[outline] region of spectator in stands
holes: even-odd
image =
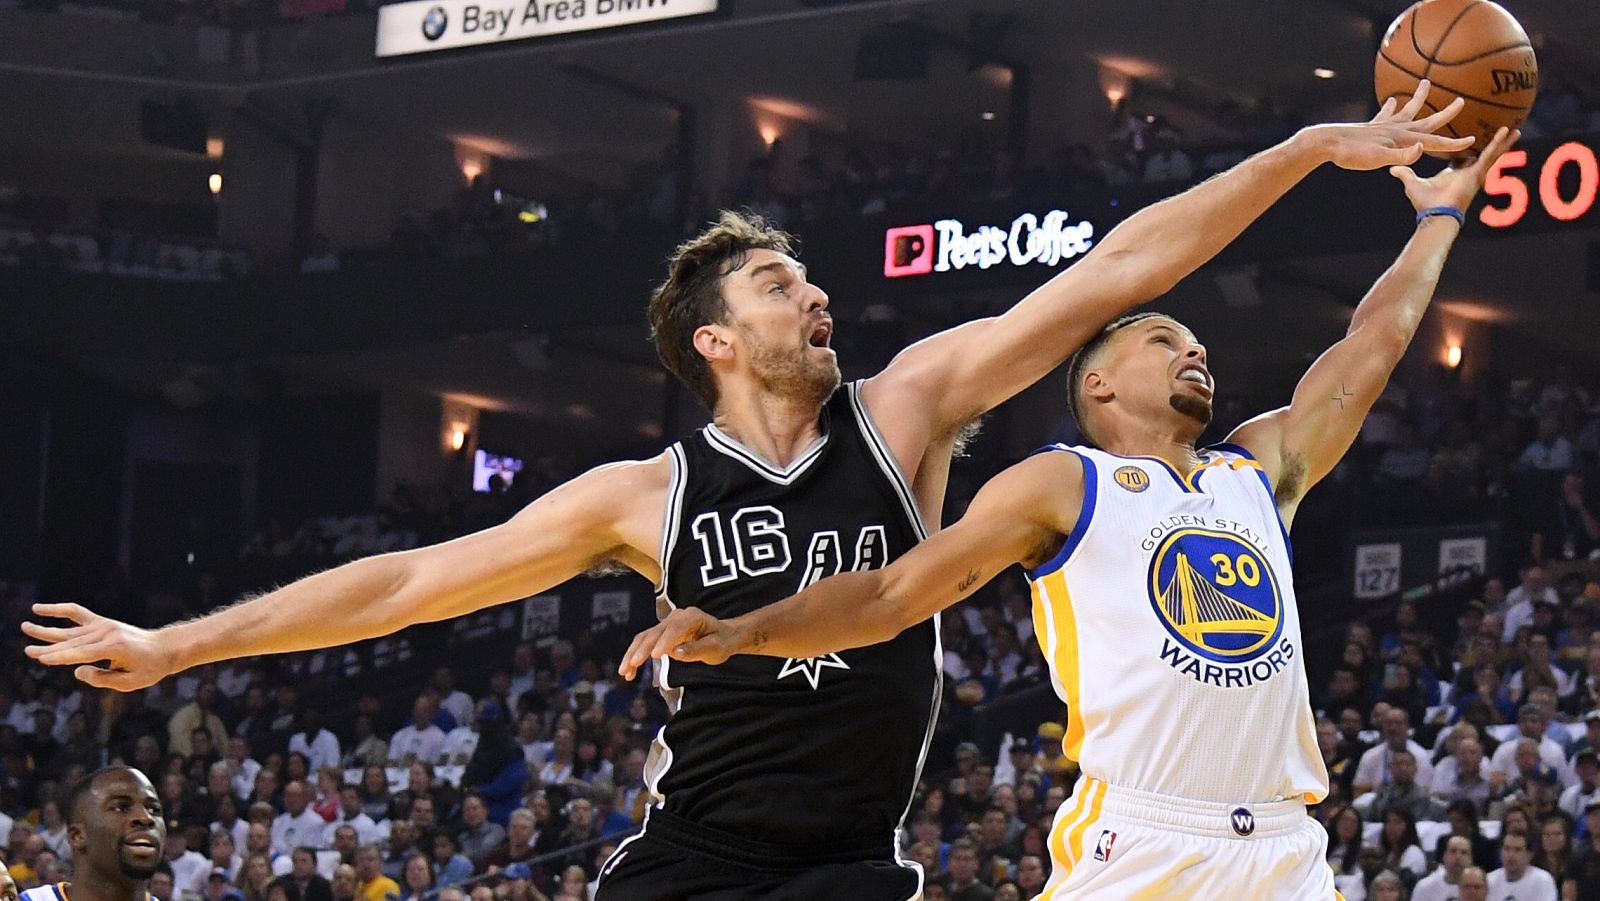
[[[1449,826],[1449,832],[1436,838],[1431,858],[1437,861],[1442,858],[1448,840],[1452,835],[1466,838],[1471,849],[1471,863],[1492,868],[1497,862],[1497,847],[1481,832],[1480,813],[1467,801],[1456,801],[1446,809],[1445,820]]]
[[[317,854],[315,849],[301,845],[292,852],[292,869],[289,877],[283,877],[293,888],[290,898],[297,898],[301,901],[332,901],[331,885],[328,880],[317,872]]]
[[[1490,796],[1489,767],[1476,737],[1468,736],[1457,740],[1453,754],[1441,761],[1436,768],[1430,793],[1436,804],[1447,806],[1457,801],[1468,801],[1479,815],[1485,810]]]
[[[1451,835],[1445,840],[1444,849],[1440,856],[1440,866],[1416,884],[1410,901],[1451,901],[1460,897],[1459,890],[1463,876],[1468,869],[1472,869],[1472,851],[1470,842],[1465,836]]]
[[[1385,868],[1402,874],[1408,883],[1413,883],[1428,871],[1427,859],[1417,833],[1416,821],[1405,807],[1389,807],[1384,816],[1378,844],[1383,850]]]
[[[365,715],[358,715],[354,721],[354,732],[355,746],[344,758],[342,762],[347,768],[363,768],[371,766],[381,767],[388,762],[389,745],[385,739],[375,733],[372,717]]]
[[[1404,810],[1414,822],[1420,819],[1433,819],[1437,809],[1436,803],[1431,799],[1427,788],[1417,781],[1418,757],[1409,750],[1393,752],[1390,759],[1390,779],[1388,783],[1378,788],[1367,810],[1367,818],[1372,821],[1380,821],[1392,810]]]
[[[1385,870],[1374,877],[1368,891],[1368,901],[1405,901],[1404,889],[1405,884],[1401,876],[1390,870]]]
[[[473,717],[473,701],[467,694],[456,688],[454,672],[449,666],[438,666],[433,672],[430,686],[437,694],[439,710],[449,714],[454,720],[456,725],[467,724]]]
[[[309,809],[310,791],[304,782],[292,781],[283,788],[284,812],[274,820],[271,831],[273,850],[280,854],[290,853],[295,847],[306,846],[315,848],[322,846],[326,823],[321,817]]]
[[[239,873],[243,860],[237,852],[233,837],[226,831],[217,831],[210,834],[209,861],[213,871],[222,870],[230,883],[236,882],[239,878]]]
[[[311,770],[316,772],[326,768],[338,768],[341,763],[341,753],[339,741],[333,733],[320,724],[320,713],[315,706],[310,706],[300,713],[300,730],[289,738],[287,748],[292,753],[300,753],[308,759]]]
[[[1578,898],[1586,899],[1600,896],[1600,799],[1590,801],[1585,810],[1584,824],[1588,836],[1573,854],[1571,870],[1565,879],[1564,886],[1572,886]]]
[[[387,819],[392,800],[390,796],[386,772],[382,766],[370,765],[364,767],[360,789],[363,810],[369,818],[378,821]]]
[[[330,889],[333,901],[356,901],[359,894],[360,884],[356,869],[352,864],[342,863],[335,868],[334,875],[330,882]]]
[[[1509,645],[1513,643],[1519,629],[1532,623],[1534,602],[1541,601],[1555,606],[1560,602],[1555,588],[1550,584],[1544,567],[1536,563],[1524,567],[1521,583],[1506,594],[1504,616],[1503,643]]]
[[[1585,559],[1600,543],[1600,518],[1595,517],[1585,491],[1582,473],[1570,471],[1564,474],[1559,488],[1552,497],[1539,494],[1531,520],[1530,557],[1536,561]]]
[[[1558,894],[1556,882],[1549,873],[1531,866],[1532,858],[1529,835],[1513,832],[1501,837],[1501,848],[1502,868],[1489,873],[1487,879],[1489,893],[1496,899],[1505,898],[1521,901],[1557,901]]]
[[[576,734],[571,728],[557,727],[552,737],[550,757],[538,775],[540,782],[546,785],[558,785],[575,781],[574,766],[576,759]]]
[[[379,824],[367,813],[358,788],[348,784],[341,784],[338,789],[339,805],[337,814],[325,829],[323,847],[333,847],[335,833],[341,827],[349,827],[355,832],[359,845],[374,844],[381,838],[381,830]]]
[[[193,754],[192,733],[197,729],[204,729],[211,736],[213,748],[227,747],[228,733],[221,719],[215,711],[218,693],[214,680],[200,683],[192,701],[176,710],[168,723],[168,750],[187,758]]]
[[[1327,859],[1336,876],[1353,876],[1359,874],[1359,855],[1362,844],[1362,820],[1360,814],[1352,807],[1347,806],[1335,813],[1327,822],[1329,837]]]
[[[1424,749],[1409,737],[1409,715],[1404,709],[1390,708],[1383,714],[1379,725],[1382,742],[1362,755],[1355,774],[1353,791],[1357,796],[1379,789],[1391,783],[1394,777],[1393,757],[1399,752],[1409,752],[1415,765],[1412,776],[1420,785],[1430,785],[1432,778],[1432,767]]]
[[[428,857],[420,852],[414,852],[408,856],[402,867],[401,873],[399,901],[421,901],[435,887],[435,874]]]
[[[460,852],[460,846],[455,836],[444,829],[433,834],[431,841],[433,867],[435,882],[440,885],[450,885],[462,883],[470,879],[474,871],[473,863]]]
[[[1497,749],[1491,761],[1491,772],[1500,774],[1509,783],[1531,771],[1533,762],[1542,761],[1561,775],[1566,768],[1566,758],[1563,748],[1545,734],[1550,717],[1544,709],[1534,704],[1523,704],[1518,713],[1519,740],[1505,742]],[[1534,753],[1532,761],[1519,761],[1519,748],[1525,747],[1524,740],[1533,744]],[[1570,783],[1570,779],[1562,776],[1563,784]]]
[[[1560,886],[1571,866],[1573,853],[1572,826],[1573,821],[1562,812],[1544,817],[1541,822],[1538,849],[1533,859],[1533,865],[1552,875],[1555,885]]]
[[[507,842],[506,829],[488,819],[488,810],[481,795],[469,792],[464,798],[462,804],[462,820],[464,827],[457,838],[461,853],[472,863],[475,871],[482,869],[489,854]]]
[[[244,856],[247,863],[251,856],[260,856],[267,862],[270,875],[276,876],[288,873],[292,867],[292,862],[286,854],[274,851],[269,824],[260,822],[253,822],[248,826]]]
[[[173,883],[177,892],[191,892],[196,895],[203,895],[211,868],[208,858],[188,848],[187,832],[176,820],[169,823],[165,841],[165,862],[173,877]]]
[[[414,702],[412,721],[393,735],[389,748],[389,761],[391,765],[402,764],[407,765],[419,761],[431,764],[439,759],[444,746],[445,732],[434,722],[439,712],[436,697],[432,692],[423,691]]]
[[[331,833],[330,846],[331,851],[337,854],[340,862],[353,865],[355,860],[355,856],[361,845],[359,834],[355,828],[348,824],[330,824]]]
[[[941,878],[940,882],[946,890],[951,901],[989,901],[993,896],[993,890],[979,879],[979,856],[975,845],[968,839],[959,839],[951,843],[948,873]]]
[[[1553,686],[1558,697],[1568,697],[1575,691],[1575,682],[1571,674],[1553,663],[1551,639],[1546,633],[1534,632],[1527,637],[1526,658],[1523,667],[1511,676],[1508,687],[1512,699],[1525,699],[1528,692],[1538,685]],[[1553,710],[1553,704],[1547,711]]]
[[[510,815],[506,829],[506,840],[486,852],[479,864],[481,870],[496,867],[503,869],[515,863],[525,862],[536,855],[533,845],[535,833],[535,824],[533,812],[526,808],[519,808]],[[468,847],[468,843],[464,837],[463,846]]]
[[[1529,443],[1518,458],[1517,465],[1520,469],[1545,473],[1565,473],[1573,469],[1574,451],[1571,443],[1561,432],[1559,419],[1551,415],[1539,420],[1537,437]]]
[[[397,883],[382,872],[382,858],[378,848],[373,845],[365,845],[356,854],[356,874],[359,880],[358,897],[363,901],[398,901],[400,889]]]
[[[1600,754],[1592,747],[1585,747],[1575,754],[1572,760],[1575,782],[1562,792],[1557,805],[1560,811],[1575,821],[1580,820],[1590,801],[1600,796]],[[1600,721],[1600,715],[1595,718]]]

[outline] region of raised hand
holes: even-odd
[[[1520,137],[1520,132],[1501,128],[1482,153],[1476,159],[1461,161],[1426,179],[1419,176],[1408,166],[1398,165],[1390,168],[1390,173],[1403,183],[1408,198],[1418,211],[1436,207],[1447,207],[1465,211],[1483,186],[1488,175],[1501,155],[1513,146]]]
[[[687,608],[674,611],[659,624],[638,634],[623,657],[618,669],[619,675],[630,681],[634,679],[639,668],[649,660],[665,657],[682,661],[721,664],[736,652],[738,637],[729,623],[711,616],[698,608]]]
[[[1416,163],[1424,153],[1453,154],[1471,148],[1475,138],[1451,138],[1435,133],[1455,118],[1465,104],[1459,97],[1441,110],[1423,118],[1416,117],[1423,109],[1430,90],[1430,82],[1422,80],[1414,96],[1402,107],[1391,97],[1373,119],[1365,123],[1319,125],[1306,129],[1306,134],[1315,139],[1325,159],[1345,169],[1370,170]]]
[[[24,652],[33,659],[50,666],[75,665],[74,677],[91,686],[129,692],[150,686],[175,671],[175,654],[164,646],[156,633],[101,616],[77,604],[39,603],[32,607],[35,616],[69,620],[74,625],[67,627],[54,627],[26,621],[21,626],[23,633],[43,643],[28,646]]]

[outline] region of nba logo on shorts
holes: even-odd
[[[886,231],[884,274],[887,279],[926,274],[933,271],[934,258],[935,230],[932,224],[892,228]]]
[[[1098,861],[1108,861],[1111,855],[1114,842],[1117,836],[1115,832],[1108,830],[1103,830],[1095,846],[1094,859]]]
[[[1231,828],[1240,836],[1248,836],[1252,834],[1256,825],[1252,811],[1244,807],[1234,808],[1230,815]]]

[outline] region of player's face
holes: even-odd
[[[1129,325],[1114,338],[1112,351],[1101,371],[1118,400],[1126,403],[1126,409],[1140,416],[1161,417],[1175,412],[1201,430],[1211,421],[1214,384],[1208,368],[1205,349],[1188,329],[1173,320],[1159,317]]]
[[[132,770],[119,770],[99,776],[73,815],[75,821],[69,826],[75,852],[103,877],[122,877],[145,881],[154,874],[162,858],[166,835],[161,805],[154,788],[142,773]]]
[[[724,277],[722,291],[728,310],[728,326],[705,326],[726,341],[735,372],[754,379],[762,389],[783,398],[822,403],[837,387],[841,378],[836,354],[830,347],[833,330],[832,318],[827,312],[828,294],[806,280],[806,269],[787,255],[768,250],[753,250],[742,268]]]
[[[19,901],[20,896],[16,883],[4,865],[0,863],[0,901]]]

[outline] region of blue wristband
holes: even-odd
[[[1423,209],[1417,214],[1416,223],[1420,226],[1428,217],[1445,216],[1455,219],[1460,226],[1465,227],[1466,216],[1464,212],[1455,208],[1442,206]]]

